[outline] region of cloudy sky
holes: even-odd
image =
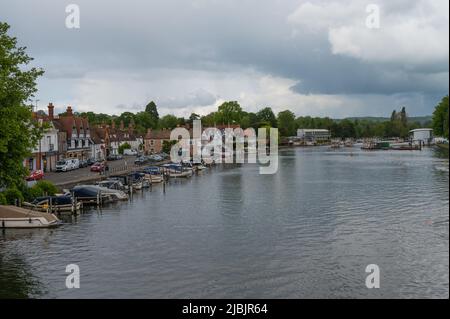
[[[161,114],[173,113],[179,116],[188,116],[192,112],[204,114],[214,110],[225,100],[238,100],[246,110],[255,111],[269,105],[276,111],[290,109],[298,115],[331,116],[337,118],[349,116],[388,116],[393,109],[405,105],[410,115],[429,115],[442,96],[449,93],[449,0],[443,0],[241,0],[39,0],[0,0],[0,20],[11,24],[11,32],[35,59],[35,64],[45,69],[45,76],[40,79],[37,97],[41,109],[51,101],[60,109],[72,104],[76,111],[92,111],[118,114],[122,112],[142,110],[148,101],[155,100]],[[80,7],[80,29],[66,28],[66,6],[73,3]],[[380,28],[368,28],[366,7],[372,3],[380,7]]]

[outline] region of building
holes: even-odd
[[[433,130],[429,128],[418,128],[420,129],[415,129],[410,131],[410,139],[411,141],[420,143],[423,145],[428,145],[432,143],[433,141]]]
[[[58,159],[59,153],[59,142],[58,144],[59,130],[53,125],[52,117],[44,114],[33,113],[33,117],[39,124],[41,126],[45,125],[47,128],[43,134],[42,138],[38,142],[36,146],[31,152],[31,156],[24,161],[24,166],[28,168],[30,171],[41,170],[45,172],[50,172],[55,170]]]
[[[313,141],[320,142],[329,141],[331,137],[330,131],[326,129],[298,129],[297,132],[297,137],[305,141]]]
[[[144,138],[144,150],[146,154],[161,153],[163,150],[164,141],[170,141],[170,138],[171,130],[167,129],[155,130],[151,130],[153,129],[149,128]]]
[[[91,147],[93,143],[91,139],[90,127],[89,122],[87,118],[82,118],[74,115],[73,111],[71,106],[68,106],[65,115],[62,115],[52,121],[56,122],[61,131],[66,133],[67,149],[65,156],[65,158],[77,158],[81,160],[87,159],[91,157]],[[50,116],[53,117],[53,114]],[[50,114],[50,107],[49,112]]]
[[[99,126],[92,129],[91,132],[92,145],[91,146],[91,158],[96,161],[103,161],[109,156],[108,152],[109,138],[108,131],[107,127],[103,127]]]

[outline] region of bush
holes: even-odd
[[[14,205],[16,204],[16,200],[18,200],[21,202],[25,201],[24,200],[24,198],[21,192],[15,187],[10,187],[12,188],[8,188],[3,194],[6,199],[6,203],[10,205]]]
[[[123,143],[125,144],[120,145],[118,149],[119,154],[123,155],[125,149],[131,149],[131,145],[127,143]]]
[[[41,180],[36,183],[30,190],[30,195],[34,198],[46,195],[51,196],[55,195],[58,191],[58,190],[54,184],[48,181]]]
[[[0,205],[7,205],[7,201],[6,198],[3,193],[0,193]]]

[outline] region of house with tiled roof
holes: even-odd
[[[59,131],[53,122],[53,114],[46,115],[42,110],[38,112],[33,112],[32,116],[33,120],[37,122],[40,127],[45,126],[46,128],[41,138],[38,142],[28,158],[25,159],[23,165],[29,169],[29,171],[41,170],[45,172],[49,172],[55,170],[57,162],[59,158],[59,148],[58,137]],[[53,105],[49,105],[49,109],[53,109]]]
[[[54,118],[52,122],[56,122],[60,130],[61,131],[66,133],[66,139],[67,145],[66,158],[70,158],[87,159],[91,157],[91,147],[93,143],[91,139],[90,127],[88,119],[76,116],[73,113],[72,107],[68,106],[64,115],[60,115],[58,118]]]
[[[144,150],[146,154],[151,154],[158,153],[162,152],[164,141],[170,141],[170,138],[171,130],[167,129],[154,130],[150,128],[147,131],[147,133],[144,138]]]

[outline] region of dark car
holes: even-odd
[[[113,161],[117,160],[117,156],[115,155],[111,155],[107,156],[107,158],[108,161]]]
[[[88,167],[89,165],[87,160],[81,160],[79,164],[79,167],[82,168]]]
[[[148,162],[148,159],[146,157],[142,156],[138,157],[137,157],[134,162],[137,165],[142,165]]]
[[[87,160],[87,165],[90,166],[91,166],[97,162],[93,159],[91,158]]]

